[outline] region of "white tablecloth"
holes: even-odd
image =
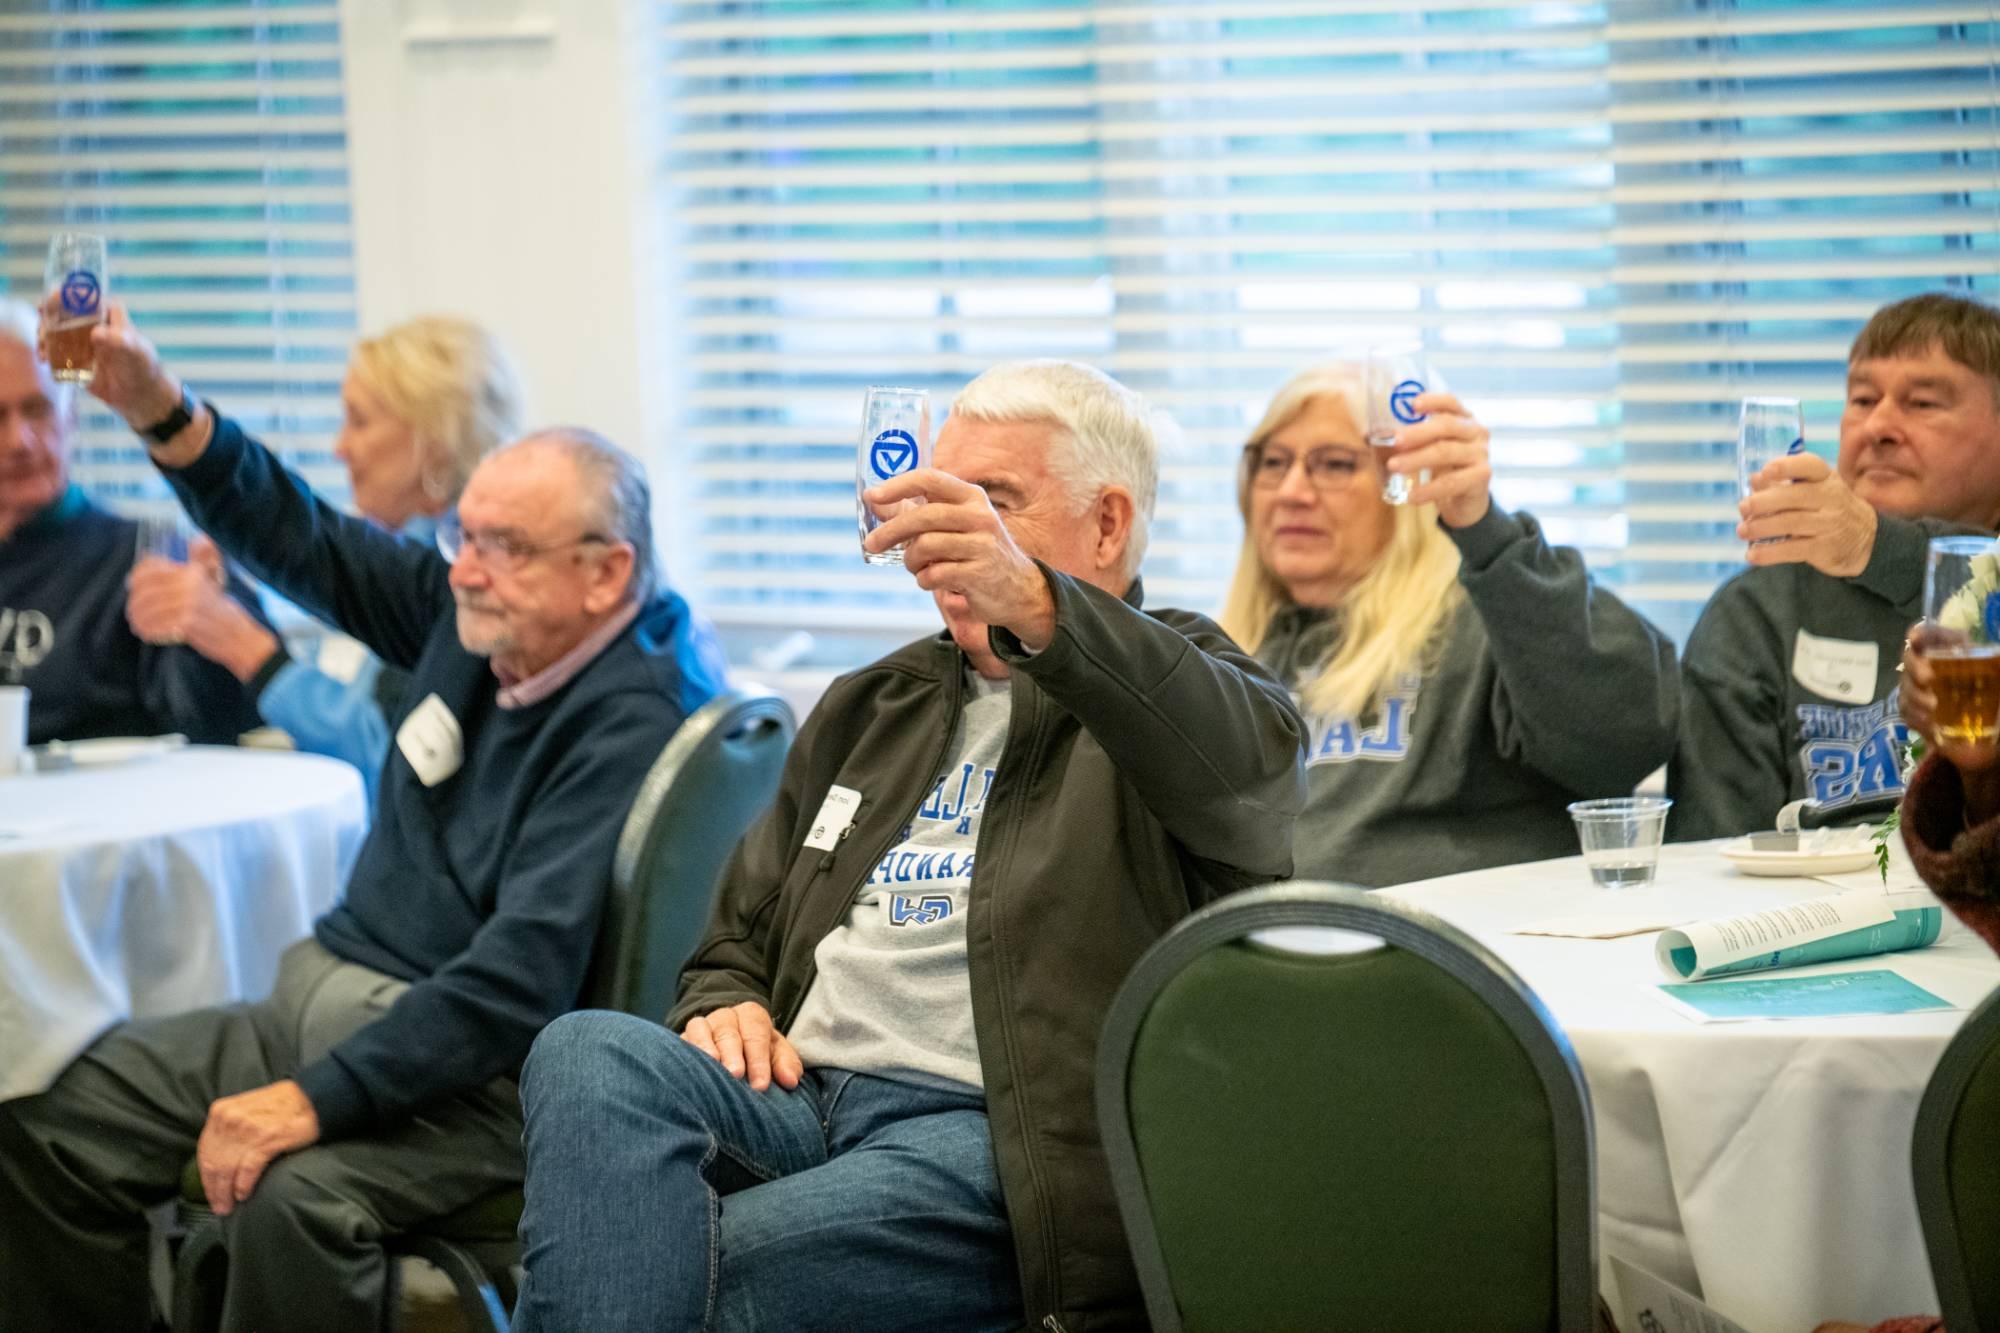
[[[282,948],[307,934],[313,920],[337,898],[365,832],[366,811],[359,774],[341,761],[282,752],[192,747],[110,766],[0,779],[0,1101],[42,1090],[97,1035],[121,1019],[169,1014],[268,993]]]
[[[1944,1046],[1965,1017],[1964,1011],[1701,1025],[1673,1012],[1650,991],[1665,978],[1654,961],[1655,934],[1588,941],[1512,935],[1508,928],[1554,917],[1609,913],[1690,919],[1763,908],[1839,891],[1820,881],[1742,877],[1708,843],[1664,848],[1656,883],[1640,889],[1598,890],[1577,858],[1462,874],[1384,891],[1449,920],[1494,950],[1536,991],[1569,1036],[1591,1091],[1597,1139],[1601,1247],[1683,1286],[1755,1333],[1803,1333],[1822,1319],[1873,1320],[1937,1309],[1911,1185],[1910,1146],[1917,1101]],[[1800,974],[1885,966],[1958,1005],[1974,1005],[2000,981],[2000,963],[1977,937],[1961,930],[1930,949],[1799,969]]]

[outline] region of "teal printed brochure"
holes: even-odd
[[[1761,952],[1740,959],[1702,967],[1694,941],[1681,931],[1668,931],[1660,943],[1673,972],[1684,979],[1691,976],[1710,977],[1770,970],[1928,947],[1938,940],[1943,924],[1943,910],[1936,905],[1894,911],[1892,919],[1835,934]]]
[[[1957,1007],[1890,970],[1877,969],[1804,977],[1765,977],[1731,981],[1667,984],[1658,987],[1676,1006],[1694,1010],[1704,1021],[1803,1018],[1867,1014],[1899,1014]]]

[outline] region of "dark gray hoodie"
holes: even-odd
[[[1398,684],[1383,707],[1360,719],[1308,715],[1307,806],[1297,823],[1295,875],[1377,887],[1471,869],[1574,854],[1578,849],[1566,803],[1584,797],[1623,795],[1666,760],[1673,746],[1679,694],[1673,644],[1651,624],[1589,578],[1579,552],[1546,544],[1533,517],[1494,510],[1468,529],[1445,529],[1461,552],[1460,581],[1467,595],[1432,654],[1435,663]],[[1290,607],[1280,612],[1256,655],[1296,692],[1315,676],[1342,633],[1339,612]]]
[[[1883,515],[1867,567],[1852,578],[1833,577],[1800,563],[1746,569],[1716,590],[1689,638],[1683,659],[1682,733],[1669,774],[1671,839],[1694,840],[1770,829],[1780,805],[1808,796],[1826,811],[1901,793],[1900,760],[1908,737],[1895,698],[1901,649],[1907,630],[1921,615],[1925,556],[1930,537],[1969,530],[1937,520],[1905,520]]]

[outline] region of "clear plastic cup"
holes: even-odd
[[[1636,887],[1652,882],[1671,799],[1661,796],[1635,796],[1577,801],[1567,806],[1576,826],[1585,862],[1596,885],[1608,888]]]

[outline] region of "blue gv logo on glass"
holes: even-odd
[[[899,428],[892,428],[883,431],[873,439],[869,455],[869,466],[876,476],[884,481],[915,467],[918,455],[915,438],[910,432]]]
[[[1425,419],[1424,414],[1417,412],[1414,406],[1415,399],[1424,393],[1425,387],[1420,380],[1408,379],[1396,384],[1389,396],[1390,409],[1396,420],[1404,424],[1414,424]]]

